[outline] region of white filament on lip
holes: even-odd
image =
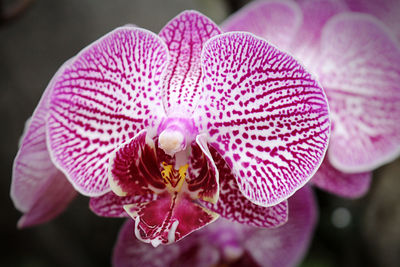
[[[168,233],[168,243],[172,243],[175,242],[175,234],[177,227],[179,223],[179,221],[177,220],[175,221],[174,221],[171,227],[171,228]]]

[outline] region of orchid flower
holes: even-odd
[[[158,35],[137,27],[129,26],[118,28],[87,47],[61,67],[48,86],[26,130],[21,147],[15,160],[11,194],[16,207],[30,216],[36,199],[42,200],[41,193],[52,190],[58,176],[63,174],[77,192],[92,198],[91,207],[98,214],[108,216],[131,216],[135,224],[135,234],[141,240],[155,245],[171,243],[212,222],[220,215],[242,223],[265,227],[275,227],[287,221],[287,199],[310,179],[322,161],[327,147],[330,125],[326,96],[312,76],[293,58],[252,34],[240,32],[223,34],[217,25],[205,16],[195,11],[185,11],[169,22]],[[48,219],[66,206],[57,206],[61,194],[52,194],[44,199],[52,208]],[[72,186],[66,186],[65,190],[72,194]]]
[[[377,19],[365,14],[351,13],[344,2],[333,0],[301,0],[297,1],[259,1],[251,4],[229,18],[221,27],[226,31],[248,31],[264,38],[281,49],[287,50],[300,60],[318,79],[327,94],[332,120],[332,133],[326,159],[312,181],[318,187],[345,197],[359,197],[367,191],[371,180],[371,171],[397,157],[400,151],[400,49],[392,32]]]
[[[311,189],[306,186],[294,194],[289,200],[289,206],[290,212],[288,222],[284,225],[274,229],[262,229],[232,222],[221,218],[209,226],[198,231],[176,244],[154,248],[135,239],[133,232],[133,222],[129,219],[121,229],[114,249],[113,260],[113,266],[117,267],[142,266],[192,266],[196,267],[205,266],[296,266],[304,256],[308,248],[316,221],[316,207]]]

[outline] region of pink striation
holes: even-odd
[[[328,153],[328,160],[333,167],[337,168],[336,173],[340,173],[350,179],[360,176],[365,178],[355,182],[337,183],[331,174],[322,179],[323,171],[319,176],[317,185],[344,196],[359,196],[369,184],[368,172],[392,160],[400,154],[400,48],[392,31],[396,32],[396,27],[387,28],[383,23],[369,15],[347,12],[353,10],[368,12],[383,20],[388,25],[392,25],[393,13],[399,6],[394,4],[392,0],[376,1],[297,0],[283,3],[278,1],[261,1],[256,4],[252,4],[230,17],[223,25],[226,31],[243,30],[252,32],[275,43],[277,47],[286,48],[306,66],[318,78],[328,97],[332,123],[332,132]],[[285,17],[290,12],[301,18],[299,30],[285,40],[281,40],[278,34],[267,30],[271,28],[287,30],[287,22],[280,22],[270,17],[272,12],[277,17]],[[346,183],[353,186],[339,188]],[[339,185],[334,189],[329,185]],[[264,28],[258,25],[265,24]],[[349,187],[355,192],[350,192]]]

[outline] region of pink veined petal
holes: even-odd
[[[275,229],[255,230],[251,234],[247,234],[244,240],[244,246],[246,250],[256,262],[262,266],[279,266],[284,267],[289,266],[297,266],[306,253],[310,244],[317,219],[317,215],[316,204],[312,192],[307,185],[294,194],[289,200],[289,217],[288,222],[284,225]]]
[[[341,12],[347,11],[348,9],[345,3],[341,0],[296,0],[299,6],[303,15],[303,22],[297,34],[293,37],[293,41],[289,50],[291,52],[300,60],[300,62],[311,70],[313,70],[313,64],[318,56],[318,52],[322,30],[326,22],[333,16]]]
[[[128,204],[137,203],[147,202],[152,201],[156,199],[157,195],[153,194],[142,195],[138,195],[122,197],[118,196],[113,192],[109,192],[102,196],[96,197],[91,198],[89,204],[90,209],[96,214],[100,216],[107,217],[129,217],[125,210],[123,206]]]
[[[162,95],[164,107],[168,116],[182,116],[182,114],[190,115],[196,106],[199,98],[203,91],[201,84],[201,71],[200,56],[204,43],[213,36],[221,33],[221,31],[215,23],[205,16],[195,11],[184,11],[168,23],[161,31],[159,35],[165,42],[168,47],[170,55],[170,60],[163,81],[163,88]]]
[[[296,32],[297,32],[302,21],[302,14],[300,8],[293,2],[289,1],[285,2],[275,1],[254,1],[242,8],[222,23],[221,27],[225,32],[232,31],[247,31],[265,39],[281,49],[288,49]]]
[[[233,221],[257,227],[263,227],[267,228],[276,227],[286,223],[288,215],[288,208],[286,200],[272,207],[265,207],[257,205],[253,203],[243,196],[238,187],[236,180],[229,167],[219,153],[213,149],[211,149],[214,160],[220,174],[220,196],[218,202],[214,204],[203,202],[203,204],[209,209],[219,214],[220,216]]]
[[[154,135],[159,122],[165,114],[162,107],[160,93],[160,78],[168,62],[168,53],[167,48],[161,39],[154,34],[143,29],[131,27],[121,27],[103,37],[86,48],[78,54],[55,82],[50,101],[50,116],[47,124],[50,149],[50,153],[57,166],[65,172],[68,178],[79,192],[88,196],[98,196],[110,191],[107,179],[107,170],[109,154],[120,144],[131,138],[144,128],[150,129]]]
[[[264,206],[272,206],[286,199],[310,179],[322,161],[327,147],[330,125],[326,96],[315,80],[291,57],[273,47],[263,40],[247,33],[226,33],[213,38],[206,44],[202,55],[204,83],[208,92],[196,114],[205,120],[209,135],[209,143],[223,156],[236,178],[240,191],[253,203]]]
[[[75,195],[73,187],[67,181],[66,177],[55,167],[50,158],[46,142],[46,119],[48,112],[48,100],[50,91],[56,78],[65,67],[66,63],[61,67],[47,87],[40,101],[31,118],[27,121],[21,141],[20,148],[14,161],[11,188],[11,197],[17,209],[25,214],[18,224],[21,228],[44,222],[50,220],[63,211]],[[48,194],[46,197],[42,194]]]
[[[152,139],[148,138],[146,130],[143,130],[135,136],[135,137],[123,144],[110,155],[109,170],[109,182],[113,192],[119,196],[149,195],[155,193],[160,193],[166,190],[165,184],[161,175],[160,168],[155,149],[155,145]]]
[[[375,16],[387,25],[390,30],[393,31],[397,38],[397,40],[400,40],[400,26],[399,22],[400,6],[400,2],[397,0],[375,0],[371,1],[361,0],[346,0],[346,2],[352,11],[362,12],[364,13],[368,13]]]
[[[203,239],[201,235],[197,235],[197,232],[182,240],[178,243],[165,246],[159,246],[155,248],[149,244],[144,243],[137,240],[134,235],[134,230],[135,224],[132,220],[128,220],[121,229],[113,252],[113,266],[118,267],[125,267],[146,266],[153,267],[176,266],[183,266],[204,267],[213,266],[217,264],[219,260],[219,254],[217,249],[209,245],[197,247],[201,243]]]
[[[326,90],[333,119],[332,135],[328,154],[331,164],[341,171],[354,173],[370,171],[390,161],[399,155],[400,151],[400,48],[383,24],[370,16],[360,14],[346,13],[335,17],[328,23],[324,29],[321,40],[321,47],[319,63],[316,68],[319,80]]]
[[[135,234],[137,238],[156,247],[160,244],[170,244],[179,240],[194,231],[212,222],[219,217],[217,214],[202,207],[192,201],[187,194],[178,195],[177,192],[171,195],[170,193],[160,194],[157,200],[145,203],[126,205],[125,209],[128,213],[135,221]]]
[[[355,173],[344,173],[338,170],[332,166],[326,157],[317,172],[312,178],[311,183],[322,189],[334,194],[338,195],[342,197],[353,198],[357,198],[363,196],[368,190],[371,182],[372,174],[371,172]]]

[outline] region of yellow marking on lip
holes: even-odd
[[[160,172],[168,189],[171,192],[177,191],[178,193],[181,189],[184,181],[185,181],[187,169],[188,169],[188,164],[186,164],[180,167],[179,170],[174,169],[172,165],[168,165],[164,162],[162,163],[164,170]]]

